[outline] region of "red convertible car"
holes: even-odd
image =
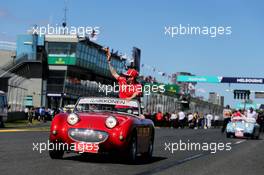
[[[141,109],[139,103],[133,100],[129,101],[123,99],[113,98],[99,98],[83,97],[78,100],[73,113],[61,113],[55,116],[52,122],[50,130],[50,140],[49,138],[50,145],[49,154],[52,159],[61,159],[65,152],[88,153],[98,154],[101,153],[118,153],[125,154],[129,160],[134,161],[140,155],[145,158],[151,158],[152,156],[154,139],[154,125],[152,121],[144,118],[144,117],[141,113]]]

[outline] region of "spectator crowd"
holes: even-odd
[[[163,127],[182,128],[187,128],[196,129],[201,128],[205,129],[213,127],[218,127],[220,124],[218,115],[214,115],[209,113],[205,113],[205,114],[197,112],[197,111],[193,113],[189,112],[185,112],[181,110],[180,111],[176,111],[171,113],[163,113],[160,111],[156,112],[158,113],[150,114],[146,114],[146,118],[148,118],[154,121],[156,127],[157,126]]]
[[[228,104],[227,106],[223,111],[223,113],[221,117],[221,119],[219,115],[217,115],[209,113],[199,113],[198,111],[194,112],[189,112],[183,111],[181,110],[170,113],[163,113],[160,111],[156,112],[158,113],[149,114],[145,114],[145,117],[150,119],[154,121],[155,125],[156,126],[160,127],[183,128],[187,128],[196,129],[200,128],[202,129],[217,128],[222,127],[222,132],[224,132],[226,128],[227,123],[230,122],[232,117],[241,117],[254,118],[256,121],[260,126],[262,132],[264,132],[264,110],[260,110],[256,111],[252,108],[250,108],[247,110],[243,109],[237,110],[232,110]]]

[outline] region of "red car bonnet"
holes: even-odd
[[[80,118],[80,122],[87,120],[88,121],[93,123],[102,122],[103,122],[103,125],[105,121],[109,116],[113,116],[117,118],[115,119],[117,119],[119,124],[121,124],[126,120],[130,118],[130,117],[124,114],[120,114],[108,112],[80,112],[82,113],[78,113],[78,115]]]

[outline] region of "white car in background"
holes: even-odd
[[[0,127],[4,127],[4,123],[7,119],[8,106],[6,94],[2,91],[0,91]]]

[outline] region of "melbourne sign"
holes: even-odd
[[[190,76],[180,75],[178,76],[177,77],[177,81],[180,82],[189,82],[206,83],[232,83],[249,84],[264,84],[264,78],[257,78],[239,77],[231,77],[213,76]]]
[[[222,81],[220,82],[223,83],[234,83],[249,84],[264,84],[264,78],[254,78],[238,77],[223,77]]]

